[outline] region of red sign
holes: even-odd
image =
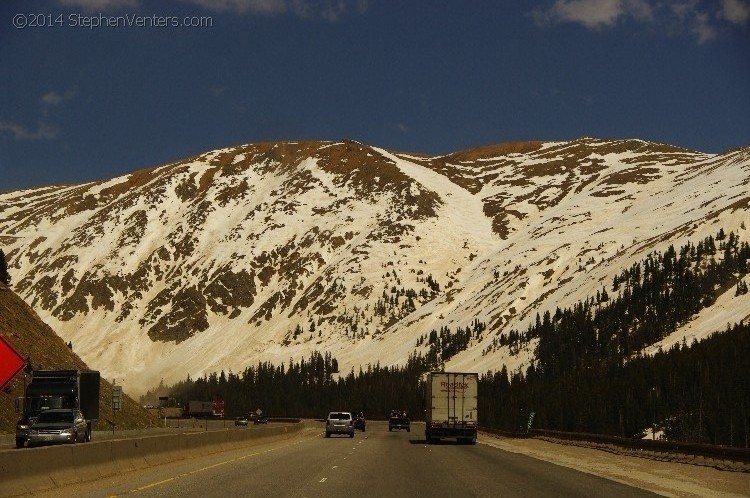
[[[0,390],[2,390],[14,379],[16,375],[22,371],[25,365],[25,359],[2,337],[0,337]]]

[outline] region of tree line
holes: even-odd
[[[259,409],[269,416],[288,417],[323,418],[331,410],[363,411],[368,418],[386,418],[391,410],[398,409],[419,417],[422,412],[422,364],[411,361],[402,367],[383,367],[378,364],[343,373],[338,371],[336,359],[329,353],[313,352],[309,358],[296,362],[290,359],[288,364],[274,365],[268,362],[260,362],[237,373],[223,371],[194,379],[189,378],[168,388],[169,395],[183,405],[192,400],[207,401],[217,399],[224,400],[226,416],[234,417],[247,414]],[[142,402],[150,402],[156,397],[152,391],[142,397]]]
[[[511,431],[524,430],[533,411],[535,427],[636,437],[653,424],[669,439],[741,446],[748,445],[748,409],[750,405],[750,326],[741,323],[694,344],[683,343],[649,357],[641,356],[642,349],[666,337],[727,290],[736,287],[736,297],[747,292],[743,277],[747,274],[750,246],[730,232],[728,236],[721,229],[715,236],[662,253],[655,252],[614,277],[610,294],[604,289],[568,308],[540,314],[524,333],[513,330],[497,339],[495,345],[518,347],[536,339],[536,358],[526,371],[485,373],[480,380],[480,424]],[[171,395],[183,400],[225,399],[227,415],[240,415],[259,408],[272,416],[322,417],[330,410],[364,411],[367,417],[385,417],[391,409],[405,410],[418,419],[423,415],[423,373],[442,368],[450,358],[481,338],[486,326],[475,320],[472,325],[454,332],[445,328],[420,337],[404,367],[382,367],[378,364],[343,374],[331,354],[314,353],[309,359],[278,366],[262,362],[239,373],[223,372],[181,382],[171,388]]]
[[[537,367],[549,376],[558,376],[604,363],[623,364],[647,346],[656,343],[676,330],[702,309],[711,306],[719,295],[738,282],[747,274],[750,245],[743,243],[731,232],[728,239],[720,229],[716,239],[720,241],[721,258],[717,261],[714,237],[709,237],[695,245],[688,243],[677,251],[671,245],[664,254],[652,253],[644,261],[635,264],[614,278],[612,289],[620,292],[612,299],[597,302],[593,298],[581,301],[571,308],[562,310],[558,308],[552,317],[548,311],[541,317],[537,314],[536,320],[526,334],[526,338],[538,338],[536,353]]]
[[[744,295],[747,285],[742,279],[747,274],[750,257],[750,246],[747,242],[741,243],[733,231],[727,236],[722,228],[715,237],[709,236],[696,244],[688,243],[677,250],[671,245],[664,254],[655,252],[614,277],[612,283],[613,299],[604,289],[570,307],[536,315],[536,320],[524,331],[512,330],[495,339],[485,351],[508,346],[512,354],[538,338],[535,353],[539,368],[553,375],[586,367],[593,362],[623,362],[646,347],[659,341],[676,330],[702,309],[711,306],[719,295],[736,285],[735,296]]]
[[[684,342],[652,356],[637,357],[622,365],[615,363],[592,363],[586,368],[570,370],[554,375],[530,365],[524,375],[520,372],[509,373],[506,369],[482,376],[479,387],[479,414],[482,423],[509,431],[526,431],[530,414],[534,412],[534,427],[566,431],[598,433],[628,437],[640,437],[655,423],[657,432],[662,432],[668,440],[707,443],[748,447],[750,432],[748,417],[750,409],[750,325],[739,323],[690,346]]]
[[[750,382],[750,325],[741,323],[693,344],[682,343],[652,356],[639,356],[625,363],[600,363],[554,376],[532,365],[524,372],[509,373],[504,366],[499,372],[482,374],[479,383],[479,424],[509,431],[526,431],[530,415],[534,414],[533,427],[567,431],[597,433],[640,438],[652,425],[669,440],[718,444],[747,447],[749,442]],[[278,366],[263,361],[236,374],[223,372],[180,382],[169,388],[170,395],[184,404],[191,400],[224,399],[227,417],[239,416],[260,409],[267,415],[322,418],[331,410],[363,411],[367,418],[385,418],[392,409],[407,411],[412,418],[421,419],[424,411],[422,374],[429,369],[418,355],[412,355],[404,367],[371,366],[344,374],[335,371],[333,357],[314,352],[309,359]]]

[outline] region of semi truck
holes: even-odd
[[[450,372],[429,372],[427,376],[425,386],[425,418],[426,424],[425,435],[426,441],[430,444],[444,438],[454,438],[460,443],[476,444],[477,434],[477,417],[478,373]]]
[[[96,371],[58,370],[37,370],[31,372],[31,377],[29,382],[25,387],[23,398],[18,398],[15,411],[20,412],[21,416],[16,426],[16,447],[21,448],[27,443],[29,430],[29,426],[35,423],[40,413],[46,410],[55,409],[72,409],[79,410],[83,415],[86,422],[86,440],[90,442],[92,433],[92,425],[99,417],[100,372]]]
[[[189,401],[185,407],[183,415],[186,417],[217,417],[221,418],[224,417],[224,401],[218,399],[214,401]]]

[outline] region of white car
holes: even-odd
[[[326,432],[325,434],[327,438],[331,436],[331,434],[348,434],[350,438],[354,438],[354,431],[353,418],[351,412],[330,412],[326,420]]]

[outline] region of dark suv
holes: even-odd
[[[366,423],[365,418],[362,412],[357,412],[359,413],[353,413],[353,425],[355,429],[358,429],[365,433],[366,429]]]
[[[405,429],[408,432],[410,432],[410,420],[405,411],[392,410],[389,419],[389,431]]]

